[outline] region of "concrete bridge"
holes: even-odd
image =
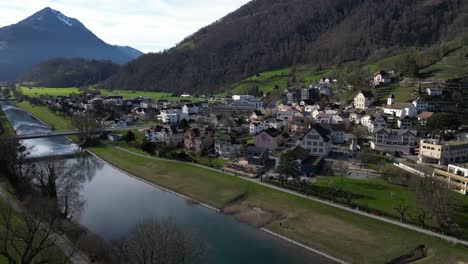
[[[19,140],[32,139],[41,138],[54,137],[67,136],[78,135],[84,133],[80,130],[72,130],[68,131],[50,131],[43,133],[27,134],[21,135],[17,135],[10,137],[13,139]],[[93,134],[105,132],[126,131],[142,129],[148,129],[152,127],[153,126],[130,126],[132,127],[118,128],[106,128],[94,130],[87,132]]]

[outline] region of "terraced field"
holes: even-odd
[[[423,77],[433,79],[452,79],[461,77],[468,76],[468,46],[464,46],[450,53],[441,60],[423,69],[419,72]]]

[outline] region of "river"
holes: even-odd
[[[202,263],[325,263],[333,263],[333,261],[313,253],[240,222],[233,217],[221,214],[202,206],[188,201],[174,194],[165,191],[128,176],[104,162],[90,155],[81,159],[71,159],[67,162],[79,163],[83,175],[81,195],[86,201],[84,208],[76,220],[81,224],[108,241],[122,237],[126,234],[137,224],[149,219],[169,219],[192,231],[208,244],[208,250],[207,259]],[[54,154],[69,154],[78,151],[78,147],[64,137],[52,137],[54,138],[23,140],[22,144],[28,147],[31,156],[40,156]],[[0,102],[7,117],[17,134],[27,134],[48,131],[48,127],[28,113],[7,102]]]

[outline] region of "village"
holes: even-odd
[[[113,145],[121,147],[127,144],[140,149],[151,155],[197,163],[242,176],[284,183],[294,181],[314,182],[314,176],[344,174],[348,177],[357,179],[379,177],[390,167],[395,166],[412,174],[437,176],[448,182],[451,189],[466,195],[468,180],[468,169],[465,163],[468,159],[467,128],[453,123],[451,128],[442,127],[436,132],[426,126],[428,120],[448,111],[456,113],[462,109],[459,103],[434,104],[432,99],[446,96],[451,92],[431,83],[425,87],[419,86],[417,98],[410,102],[399,102],[391,92],[383,104],[379,104],[370,89],[359,89],[350,104],[328,100],[336,89],[330,88],[339,80],[325,77],[301,89],[285,89],[280,101],[265,103],[265,96],[240,94],[221,97],[199,98],[192,100],[189,94],[179,95],[179,100],[155,100],[144,97],[127,98],[119,95],[102,96],[99,90],[85,90],[80,94],[67,96],[27,98],[33,104],[47,105],[51,110],[73,116],[78,113],[93,113],[101,127],[110,128],[123,128],[134,125],[151,125],[150,129],[141,129],[126,134],[106,133],[100,137]],[[393,73],[381,70],[369,79],[370,87],[385,86],[393,82]],[[294,164],[285,166],[284,161]]]

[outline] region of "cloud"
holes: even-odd
[[[108,43],[113,44],[132,46],[145,52],[151,52],[160,51],[171,47],[199,29],[219,19],[251,0],[117,0],[27,0],[17,1],[0,1],[0,27],[16,23],[45,7],[49,6],[60,11],[66,15],[78,19],[94,33]]]

